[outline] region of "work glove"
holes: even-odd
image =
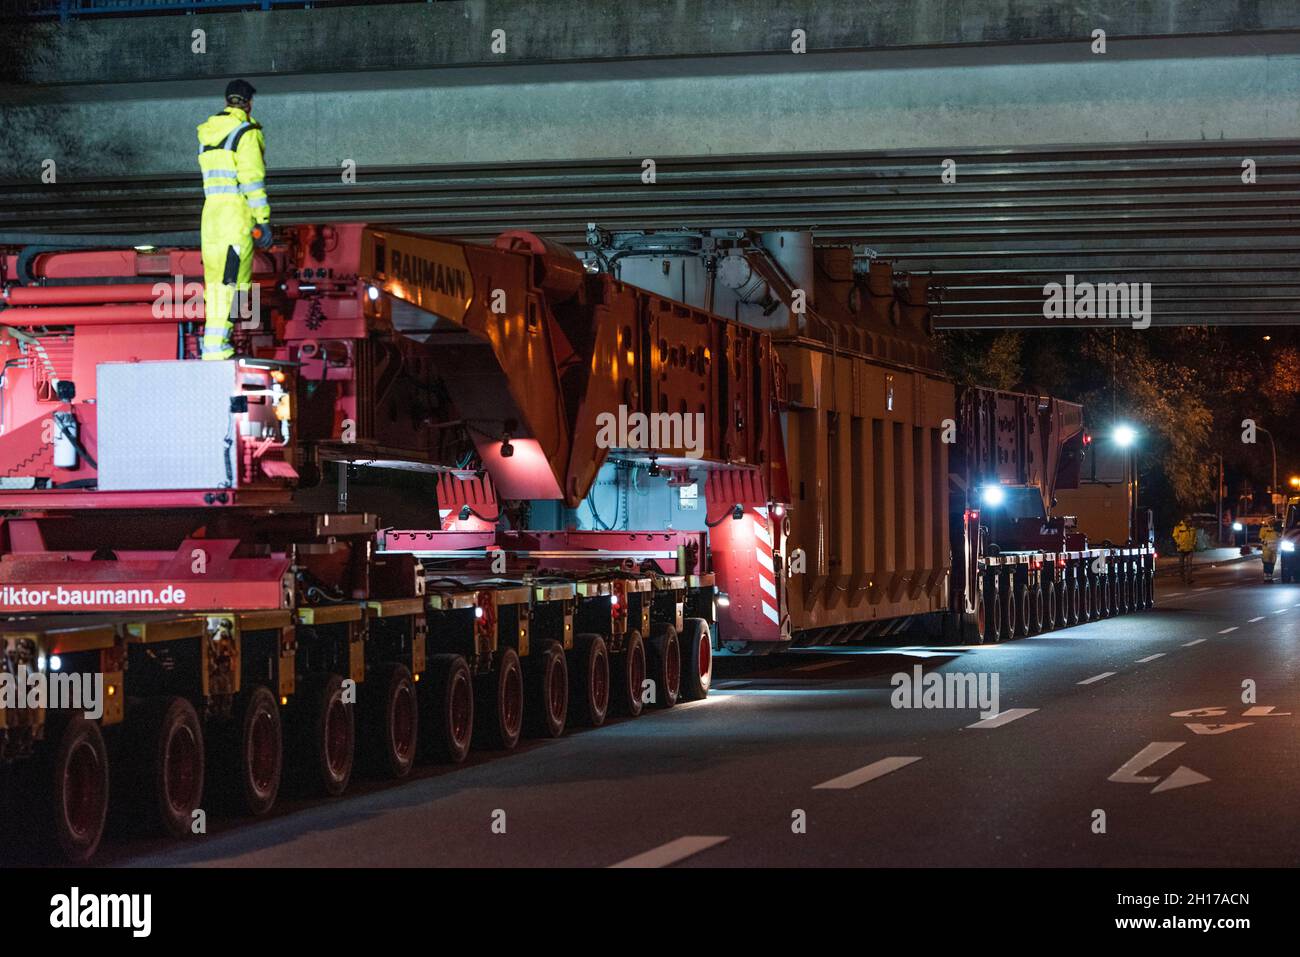
[[[252,233],[254,241],[256,247],[264,249],[271,247],[273,240],[272,231],[269,222],[258,224],[253,227]]]

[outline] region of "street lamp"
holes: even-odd
[[[1126,423],[1117,423],[1113,429],[1112,438],[1115,446],[1128,452],[1129,486],[1130,501],[1129,514],[1129,542],[1133,541],[1137,532],[1137,513],[1138,481],[1136,463],[1136,444],[1138,433],[1135,427]]]

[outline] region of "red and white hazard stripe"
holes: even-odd
[[[751,520],[754,528],[756,555],[758,566],[758,578],[761,591],[760,600],[763,613],[771,622],[779,624],[779,617],[776,605],[777,595],[775,576],[773,537],[768,527],[768,515],[766,507],[752,507],[754,516]]]

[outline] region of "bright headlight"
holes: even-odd
[[[1294,552],[1296,548],[1295,543],[1289,540],[1285,540],[1280,543],[1280,550],[1284,552]]]

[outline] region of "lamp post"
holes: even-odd
[[[1117,447],[1128,452],[1129,487],[1130,498],[1128,523],[1129,527],[1128,541],[1133,543],[1136,533],[1138,482],[1136,463],[1136,442],[1138,435],[1137,431],[1131,424],[1119,423],[1113,427],[1112,439]]]
[[[1274,497],[1277,493],[1277,454],[1275,441],[1269,430],[1257,426],[1256,431],[1264,434],[1269,437],[1272,452],[1273,465],[1272,480],[1272,484],[1270,488],[1270,505],[1273,516],[1276,518],[1278,514],[1277,507]]]

